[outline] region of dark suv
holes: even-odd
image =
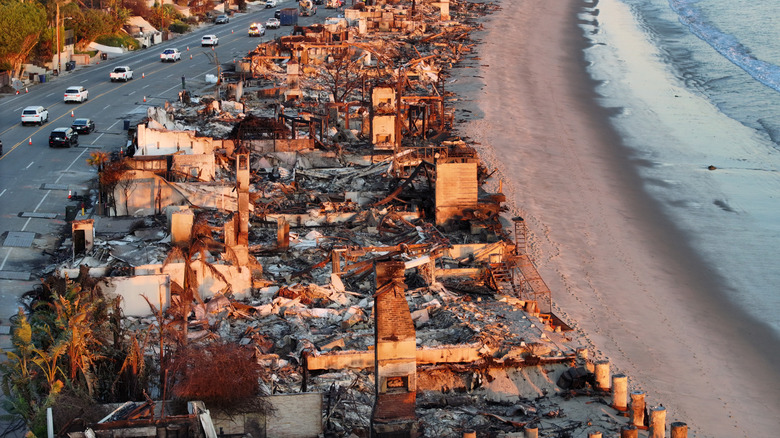
[[[78,134],[72,129],[68,127],[55,128],[50,134],[49,141],[49,147],[69,147],[78,145]]]

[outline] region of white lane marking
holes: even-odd
[[[25,170],[32,166],[34,162],[34,161],[30,163],[25,169]]]
[[[59,182],[60,180],[71,167],[82,158],[82,157],[89,149],[84,149],[70,164],[60,175],[56,180],[55,184]],[[0,264],[0,271],[2,271],[13,249],[14,248],[9,248],[8,251]],[[51,192],[49,189],[44,195],[41,200],[32,212],[37,212],[41,205]],[[24,225],[21,229],[21,231],[25,231],[32,218],[28,218]],[[0,196],[6,191],[5,188]],[[115,122],[113,126],[119,122]]]
[[[11,253],[13,249],[14,248],[9,247],[7,252],[2,262],[1,264],[0,262],[0,271],[2,271],[7,260]]]
[[[47,190],[47,192],[42,198],[39,202],[38,204],[33,211],[33,212],[37,212],[38,208],[39,209],[43,202],[48,196],[51,192],[51,190]],[[23,232],[26,227],[26,223],[25,226],[22,229]],[[29,221],[32,218],[28,218],[28,223]],[[56,180],[59,181],[59,180],[60,179]]]
[[[5,193],[7,189],[3,189],[1,193],[0,191],[0,197]]]
[[[49,97],[55,94],[54,92],[48,94],[44,97]]]
[[[108,105],[104,107],[104,111],[105,110],[111,107],[111,105]]]

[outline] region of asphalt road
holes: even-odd
[[[79,203],[68,198],[68,194],[82,194],[93,185],[97,172],[85,163],[92,151],[116,152],[126,144],[128,134],[124,129],[124,120],[136,122],[145,117],[148,106],[162,106],[165,101],[176,101],[184,76],[188,87],[204,83],[204,75],[217,73],[216,56],[222,64],[242,57],[260,43],[291,32],[290,26],[268,31],[264,37],[247,37],[248,26],[254,21],[264,22],[272,16],[274,9],[256,9],[242,14],[236,13],[227,24],[203,26],[195,31],[147,49],[112,57],[96,65],[82,66],[42,84],[36,84],[16,95],[0,96],[0,138],[4,145],[4,153],[0,158],[0,278],[0,325],[7,325],[8,317],[16,313],[18,296],[40,282],[34,275],[48,262],[47,252],[55,251],[62,232],[70,227],[65,220],[66,206],[79,207]],[[73,119],[81,117],[92,118],[96,124],[96,131],[88,135],[79,135],[79,147],[52,149],[48,147],[48,135],[55,127],[69,127]],[[41,126],[21,126],[20,119],[22,108],[35,105],[45,106],[49,112],[49,122]],[[70,85],[81,85],[89,89],[89,100],[83,103],[63,103],[63,92]],[[110,82],[109,73],[117,65],[128,65],[134,70],[134,80],[126,82]],[[167,47],[177,47],[182,53],[182,61],[162,64],[158,55]],[[320,7],[316,16],[299,18],[299,25],[309,25],[341,12]],[[213,49],[200,46],[200,39],[205,34],[217,34],[220,44]],[[287,1],[277,7],[295,7],[295,2]]]

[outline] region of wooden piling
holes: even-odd
[[[626,425],[621,428],[620,433],[620,438],[638,438],[638,430],[636,426],[630,425]]]
[[[645,392],[641,391],[634,391],[630,393],[631,401],[631,423],[639,428],[643,427],[645,419]]]
[[[536,427],[525,427],[524,430],[524,438],[538,438],[538,428]]]
[[[463,432],[463,438],[477,438],[476,432],[472,430],[468,430]]]
[[[610,388],[610,371],[609,366],[610,364],[608,360],[604,360],[596,362],[595,367],[595,376],[597,389],[604,391],[608,391]]]
[[[628,401],[628,384],[627,377],[623,374],[615,374],[612,379],[612,407],[617,410],[623,412],[627,411],[628,407],[627,405]]]
[[[650,409],[650,417],[649,438],[665,438],[665,425],[666,411],[665,407],[661,406],[657,406]]]
[[[672,422],[671,425],[671,438],[687,438],[688,430],[687,424],[683,422]]]
[[[588,433],[588,438],[602,438],[602,432],[600,431],[592,431]]]

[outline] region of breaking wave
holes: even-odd
[[[673,11],[679,16],[679,20],[690,29],[692,33],[715,49],[719,53],[731,62],[742,69],[755,79],[773,90],[780,92],[780,66],[758,59],[752,55],[750,49],[741,44],[739,40],[733,36],[723,32],[706,20],[700,10],[693,5],[697,1],[683,0],[668,0]]]

